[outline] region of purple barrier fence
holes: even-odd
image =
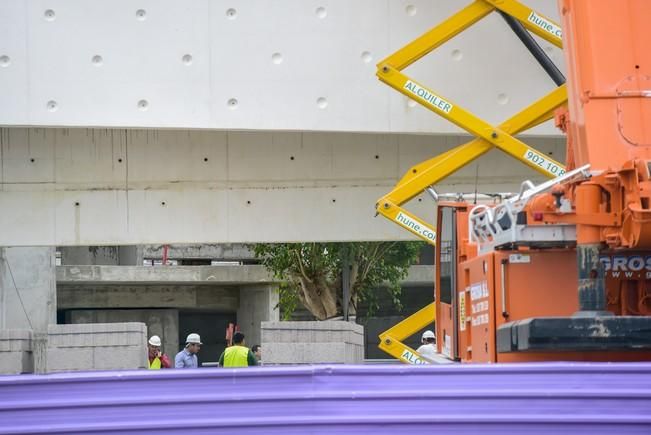
[[[182,370],[65,373],[48,375],[0,376],[0,434],[66,433],[134,433],[157,432],[185,434],[214,433],[305,434],[318,433],[482,433],[581,433],[651,433],[651,363],[614,364],[551,363],[543,364],[420,366],[309,366]]]

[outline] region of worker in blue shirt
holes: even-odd
[[[199,334],[195,333],[190,333],[186,339],[186,345],[184,349],[178,353],[175,357],[175,368],[198,368],[198,363],[197,354],[202,344],[200,338]]]

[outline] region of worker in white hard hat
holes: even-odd
[[[175,368],[198,368],[198,360],[196,355],[199,351],[202,344],[199,334],[195,333],[190,333],[186,339],[186,343],[185,348],[176,355],[175,360]]]
[[[160,337],[154,334],[148,341],[148,368],[152,369],[171,368],[171,362],[168,356],[161,352],[161,345],[162,345]]]
[[[434,333],[430,330],[426,330],[422,335],[421,340],[422,345],[416,351],[426,360],[431,363],[436,363],[443,364],[453,362],[438,354],[436,347],[436,338]]]

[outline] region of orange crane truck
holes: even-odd
[[[421,363],[418,353],[402,344],[402,339],[436,319],[437,349],[449,359],[462,362],[585,361],[651,361],[651,49],[651,0],[558,0],[562,26],[515,0],[478,0],[378,64],[378,79],[471,133],[476,139],[410,169],[393,191],[377,201],[377,212],[436,246],[435,303],[380,336],[381,348],[407,363]],[[496,127],[405,75],[402,70],[493,11],[501,14],[559,86],[552,92]],[[537,186],[526,180],[518,193],[495,204],[477,204],[466,201],[438,201],[436,231],[428,222],[402,209],[402,205],[426,189],[438,200],[434,184],[495,147],[552,179]],[[567,137],[566,167],[513,136],[552,118]],[[531,37],[532,33],[563,49],[567,67],[567,83]]]

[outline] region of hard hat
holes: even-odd
[[[186,341],[186,343],[201,344],[202,344],[199,334],[195,333],[191,333],[187,336]]]
[[[148,343],[153,346],[161,347],[161,340],[159,336],[155,335],[154,335],[149,339]]]
[[[422,339],[435,338],[435,337],[434,333],[430,330],[426,330],[422,335]]]

